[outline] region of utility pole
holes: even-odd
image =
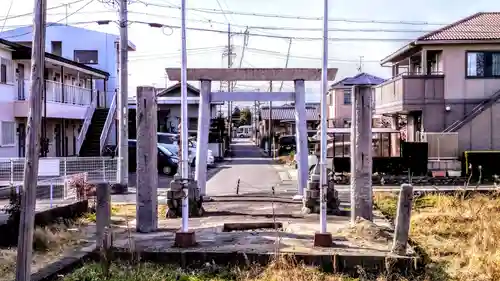
[[[118,168],[119,184],[125,188],[128,184],[128,109],[128,21],[127,16],[128,12],[127,10],[128,0],[120,0],[120,41],[119,45],[120,51],[120,93],[118,97],[118,106],[117,111],[119,130],[119,134],[118,139],[119,143],[118,147],[119,157],[119,166]]]
[[[288,49],[287,54],[285,65],[285,69],[286,68],[288,67],[290,55],[292,43],[292,38],[290,38],[289,41]],[[281,81],[280,89],[279,91],[281,92],[283,87],[284,81]]]
[[[29,281],[31,276],[32,248],[33,240],[37,182],[38,178],[38,169],[39,163],[41,123],[42,111],[42,98],[44,73],[45,45],[45,40],[46,0],[34,0],[34,15],[33,38],[31,60],[31,80],[29,100],[29,111],[27,123],[26,154],[24,169],[24,176],[23,187],[20,192],[21,200],[21,205],[17,256],[16,277],[16,281]]]
[[[273,136],[273,124],[272,112],[273,114],[272,105],[272,101],[270,101],[269,104],[269,121],[268,119],[269,125],[269,156],[272,156],[272,146],[274,137]],[[269,92],[272,92],[273,90],[273,84],[270,80]]]
[[[320,159],[319,163],[320,167],[320,199],[321,197],[320,206],[320,234],[327,235],[327,223],[326,219],[327,213],[327,188],[328,188],[326,160],[327,152],[327,111],[326,96],[328,89],[328,77],[327,73],[328,69],[328,0],[324,0],[323,29],[323,50],[321,76],[321,119],[320,128],[321,132],[320,145]]]
[[[229,140],[231,143],[232,137],[232,102],[228,100],[228,124]],[[228,25],[228,68],[231,68],[232,64],[232,55],[231,36],[231,28],[229,23]],[[231,82],[232,81],[227,81],[228,85],[228,87],[227,91],[230,92],[232,91]]]
[[[363,68],[363,62],[364,56],[360,56],[359,59],[359,61],[358,72],[361,73]]]

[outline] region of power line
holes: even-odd
[[[422,33],[431,32],[435,30],[410,29],[378,28],[329,28],[329,31],[336,32],[370,32],[393,33]],[[298,31],[322,31],[321,28],[292,27],[294,26],[265,26],[253,25],[231,24],[232,26],[237,27],[253,29],[268,30],[275,30]],[[188,19],[186,21],[195,22],[210,24],[226,25],[228,24],[220,21],[210,20]],[[129,11],[129,14],[143,15],[146,16],[158,17],[164,19],[166,15],[157,14],[153,13],[133,11]],[[461,31],[467,33],[500,33],[497,31]],[[89,11],[87,12],[82,12],[82,14],[110,13],[114,11]],[[180,17],[173,16],[169,16],[168,19],[180,19]],[[53,13],[49,15],[59,15],[63,13]]]
[[[11,0],[9,6],[6,17],[9,17],[11,9],[13,5],[14,0]],[[7,20],[5,20],[1,29],[0,32],[4,32],[3,31],[5,27],[5,23],[6,25]]]
[[[382,20],[360,19],[336,18],[330,18],[329,21],[334,22],[362,23],[369,24],[390,24],[413,25],[433,25],[440,26],[449,25],[450,23],[437,22],[415,21]],[[284,19],[305,20],[318,21],[324,19],[321,17],[315,17],[292,15],[275,14],[261,13],[257,13],[237,11],[233,11],[225,10],[224,13],[228,15],[252,16],[255,17],[278,18]],[[187,8],[187,10],[195,11],[204,13],[215,14],[222,14],[218,9],[202,8]],[[166,8],[173,9],[180,9],[180,7],[176,5],[166,4],[161,4],[149,2],[145,2],[146,5]],[[487,24],[481,25],[473,24],[476,26],[485,26],[490,27],[493,25]]]
[[[46,27],[49,27],[53,25],[61,22],[65,20],[71,16],[77,13],[92,3],[95,0],[91,0],[75,11],[70,14],[59,20],[54,23],[46,24]],[[20,34],[9,36],[3,37],[3,39],[6,39],[20,37],[32,33],[32,31],[29,31],[22,34]]]
[[[294,15],[271,14],[259,13],[255,13],[236,11],[214,9],[204,8],[186,8],[189,10],[202,13],[215,14],[221,14],[225,16],[230,15],[252,16],[257,17],[278,18],[285,19],[304,20],[317,21],[322,20],[322,17],[310,17]],[[445,26],[453,23],[420,21],[388,20],[356,19],[341,18],[330,18],[329,21],[336,22],[340,22],[372,24],[395,24],[415,26]],[[170,9],[180,9],[180,7],[171,3],[167,4],[162,4],[136,0],[137,1],[147,6],[160,7]],[[463,25],[469,26],[500,27],[500,25],[488,24],[464,24]],[[27,16],[31,16],[33,13],[26,13],[24,14],[16,15],[0,19],[0,21],[8,19]],[[66,4],[48,8],[48,10],[64,7]],[[110,11],[96,11],[91,13],[112,12]],[[144,13],[153,16],[159,16],[166,17],[163,15],[159,15]],[[79,0],[68,4],[78,3],[84,0]],[[215,23],[221,23],[216,21],[206,20]],[[419,32],[410,30],[409,32]],[[296,30],[294,27],[290,30]],[[421,31],[425,33],[429,31]],[[140,13],[139,11],[134,13]],[[220,24],[226,24],[225,22]],[[279,29],[277,26],[275,29]],[[406,32],[405,30],[400,32]],[[233,24],[235,26],[239,26],[234,24]]]
[[[179,51],[180,53],[180,49],[178,49],[174,52],[166,53],[149,53],[151,54],[145,53],[134,55],[129,55],[129,58],[133,58],[150,57],[155,57],[165,55],[174,54],[178,54]],[[187,51],[195,51],[216,50],[220,50],[226,47],[226,46],[219,45],[219,46],[202,47],[196,48],[188,48]]]
[[[171,52],[167,53],[159,53],[145,54],[133,56],[131,61],[152,60],[163,58],[168,58],[178,56],[178,52]],[[253,53],[266,55],[283,58],[287,58],[287,54],[276,51],[254,48],[246,47],[246,51]],[[200,55],[216,51],[219,51],[226,46],[213,46],[215,47],[195,48],[187,50],[190,51],[195,51],[192,53],[189,54]],[[329,62],[338,63],[348,63],[359,64],[359,60],[353,59],[329,58]],[[322,60],[318,57],[302,56],[291,55],[290,53],[290,58],[298,59],[313,60]],[[380,60],[363,60],[363,63],[380,63]],[[252,67],[256,67],[244,60],[243,61],[244,63],[249,65]],[[233,47],[240,48],[244,48],[241,46],[233,45]]]
[[[360,42],[369,41],[377,41],[400,42],[405,41],[407,42],[415,40],[415,38],[361,38],[333,37],[328,40],[338,42],[346,41],[344,42],[357,41],[362,41]],[[254,33],[248,33],[249,36],[264,37],[271,38],[286,39],[290,39],[304,41],[311,41],[322,40],[322,38],[318,37],[289,36],[283,35],[269,35]],[[213,29],[203,28],[187,27],[188,30],[201,31],[217,33],[226,34],[229,32],[226,30]],[[158,25],[160,24],[140,21],[131,21],[131,23],[140,23],[150,25]],[[244,36],[246,32],[239,31],[233,32],[232,30],[231,35],[237,35]],[[164,26],[174,29],[180,29],[180,26],[176,25],[165,24]]]
[[[386,28],[330,28],[329,31],[334,32],[345,32],[388,33],[427,33],[435,30],[408,29]],[[232,26],[259,30],[275,30],[312,32],[321,31],[321,28],[308,28],[304,27],[282,26],[266,26],[252,25],[232,24]],[[188,19],[186,21],[210,24],[227,25],[226,23],[208,19],[204,20],[194,19]],[[158,17],[164,19],[165,15],[143,12],[129,11],[129,14],[143,15],[146,16]],[[461,33],[488,34],[500,34],[500,31],[485,31],[465,30]],[[88,11],[86,12],[80,12],[79,14],[113,13],[116,11]],[[23,27],[27,25],[16,25],[14,26],[5,26],[8,27]],[[64,15],[64,13],[52,13],[48,15]],[[169,19],[179,19],[181,17],[169,16]],[[488,25],[488,27],[500,27],[500,25]],[[468,26],[482,26],[480,25],[471,25]],[[30,14],[25,14],[25,16],[32,15]]]
[[[32,16],[34,14],[31,12],[29,13],[21,14],[17,15],[7,16],[3,18],[0,18],[0,21],[5,21],[11,19],[19,18],[28,16]],[[75,4],[81,2],[85,0],[77,0],[72,2],[56,6],[47,8],[46,10],[52,10],[67,6],[68,5]]]

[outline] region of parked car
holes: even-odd
[[[158,132],[157,135],[158,139],[157,142],[159,143],[170,144],[174,144],[178,143],[179,139],[179,135],[178,134],[170,133],[164,133]]]
[[[178,149],[179,135],[171,133],[157,133],[158,137],[158,143],[167,145],[169,146],[165,146],[172,151],[177,155],[178,153]],[[189,162],[193,168],[194,166],[195,168],[197,150],[196,152],[196,143],[192,137],[188,139],[188,145],[189,149],[188,156]],[[215,160],[212,152],[209,148],[207,151],[207,166],[211,166],[215,164]]]
[[[165,175],[172,176],[176,174],[178,169],[178,164],[179,160],[178,156],[174,153],[168,148],[158,143],[157,148],[158,153],[157,155],[158,159],[157,162],[158,168],[158,172]],[[128,144],[129,150],[129,171],[135,172],[137,168],[137,140],[129,140]]]
[[[196,162],[196,148],[195,146],[193,147],[189,147],[188,157],[190,165],[195,168]],[[158,144],[167,148],[171,151],[176,155],[178,156],[179,148],[177,144]],[[207,166],[211,166],[215,164],[215,160],[210,149],[207,152]]]
[[[279,138],[278,143],[278,155],[281,156],[290,154],[292,151],[296,151],[296,140],[295,136],[291,135],[289,136],[283,136]]]

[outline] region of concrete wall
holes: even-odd
[[[426,46],[422,47],[427,50],[442,50],[442,54],[439,58],[439,64],[441,64],[445,75],[444,79],[445,95],[445,99],[449,100],[476,99],[480,99],[487,98],[500,89],[500,79],[491,79],[493,78],[481,79],[476,78],[470,79],[466,79],[466,51],[477,51],[484,50],[493,51],[500,50],[500,44],[475,44],[471,45],[450,45]]]
[[[11,122],[15,121],[14,116],[14,106],[15,88],[14,84],[0,84],[0,121],[11,121]],[[4,146],[0,145],[0,157],[12,157],[16,155],[16,146]],[[12,58],[12,52],[0,46],[0,57],[11,60]]]
[[[458,131],[459,137],[459,149],[461,152],[465,150],[500,150],[500,130],[497,130],[496,127],[500,119],[500,104],[498,101],[490,108],[486,110],[463,127]]]
[[[65,119],[65,122],[63,124],[63,119],[59,119],[49,118],[47,122],[47,137],[49,140],[49,150],[48,157],[56,157],[75,156],[74,150],[76,149],[76,139],[78,136],[80,127],[83,123],[83,120],[75,120]],[[17,138],[15,149],[9,156],[1,156],[4,157],[23,157],[19,154],[22,143],[23,142],[19,142],[19,132]],[[57,148],[58,146],[56,138],[56,134],[55,130],[58,124],[61,129],[61,139],[59,140],[59,144],[61,148],[60,152],[61,154],[57,156]],[[27,125],[27,118],[16,118],[17,128],[21,124]],[[65,140],[62,139],[67,136],[67,155],[64,145]]]
[[[339,122],[344,119],[351,119],[352,111],[352,105],[344,105],[344,89],[331,89],[327,100],[328,102],[328,120],[336,120]],[[349,87],[345,89],[351,90]]]

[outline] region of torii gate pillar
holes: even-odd
[[[303,200],[304,191],[307,186],[308,174],[308,140],[306,118],[305,85],[304,80],[294,80],[295,90],[295,112],[296,140],[296,146],[297,150],[296,153],[297,157],[298,173],[297,181],[298,187],[298,194],[293,198],[296,200]]]

